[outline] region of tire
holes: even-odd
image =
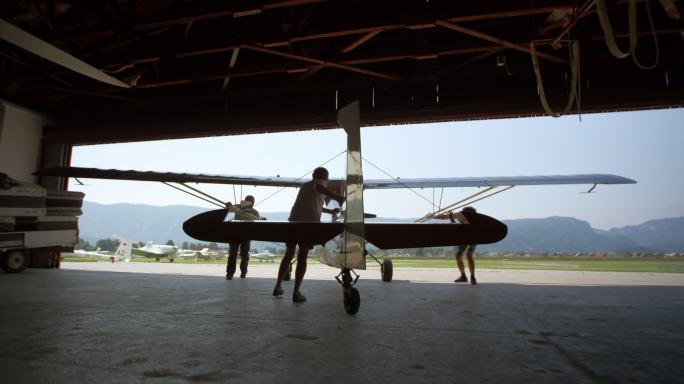
[[[381,266],[381,273],[382,281],[387,282],[391,282],[393,277],[393,264],[391,259],[385,258]]]
[[[345,312],[351,315],[356,314],[360,307],[360,294],[358,290],[352,286],[348,288],[344,289],[344,304]]]
[[[19,273],[28,267],[30,261],[29,257],[28,252],[15,250],[15,251],[6,252],[3,256],[1,265],[2,269],[9,273]]]

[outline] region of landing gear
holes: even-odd
[[[344,295],[344,305],[345,311],[349,314],[353,314],[357,313],[360,307],[360,294],[358,290],[354,287],[345,288]]]
[[[369,252],[365,249],[365,254],[369,256],[379,264],[380,268],[382,281],[387,282],[391,282],[393,277],[393,264],[391,259],[387,258],[383,258],[382,262],[376,258]]]
[[[383,261],[381,265],[381,276],[383,281],[386,282],[390,282],[392,281],[393,273],[393,264],[391,259],[387,258],[382,260]]]
[[[360,294],[358,290],[353,287],[359,277],[353,270],[344,268],[335,278],[341,285],[342,283],[343,290],[344,308],[346,313],[353,315],[357,313],[360,307]],[[352,272],[356,276],[352,278]]]

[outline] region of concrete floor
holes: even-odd
[[[33,269],[14,275],[0,272],[0,383],[137,383],[200,383],[204,382],[295,383],[391,382],[462,383],[498,382],[517,383],[681,383],[684,376],[684,281],[680,275],[664,275],[676,283],[627,285],[526,285],[501,278],[502,272],[482,271],[479,286],[432,282],[413,282],[401,278],[411,272],[398,270],[396,281],[384,284],[369,270],[358,283],[362,296],[361,310],[355,317],[344,314],[340,287],[332,280],[314,280],[319,271],[314,267],[302,290],[310,300],[302,305],[291,303],[291,282],[285,286],[285,298],[271,297],[274,266],[252,267],[249,278],[226,281],[223,277],[152,273],[131,273],[140,265],[95,263],[95,268],[116,268],[120,273],[71,269],[53,270]],[[599,284],[607,274],[589,275]],[[544,270],[526,274],[548,276]],[[220,265],[209,270],[222,274]],[[335,270],[325,269],[327,277]]]

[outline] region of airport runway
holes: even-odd
[[[275,265],[252,263],[248,279],[224,280],[223,266],[139,263],[65,263],[63,270],[31,269],[16,275],[0,273],[0,371],[4,383],[62,383],[85,382],[112,383],[320,383],[378,382],[383,383],[483,383],[675,383],[684,378],[684,286],[682,275],[541,271],[481,271],[479,286],[453,284],[453,270],[397,269],[393,283],[382,283],[377,270],[360,272],[361,310],[355,317],[343,313],[341,289],[331,277],[332,268],[313,265],[302,288],[310,301],[295,305],[290,298],[292,282],[286,283],[284,298],[271,297]]]
[[[600,285],[684,286],[684,274],[668,273],[584,272],[579,271],[478,269],[477,273],[479,281],[486,284],[495,283],[568,285],[588,286]],[[64,270],[80,270],[118,272],[153,273],[201,276],[225,276],[225,265],[211,264],[191,264],[155,262],[144,263],[73,262],[61,264]],[[394,268],[394,279],[411,282],[430,283],[450,283],[457,277],[455,268]],[[278,263],[257,262],[251,261],[249,267],[249,277],[269,278],[276,279]],[[330,280],[340,271],[324,265],[309,262],[306,279]],[[363,280],[370,279],[381,280],[379,266],[373,266],[365,271],[357,271]],[[238,269],[236,276],[240,274]]]

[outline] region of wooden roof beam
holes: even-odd
[[[442,20],[436,20],[435,24],[448,29],[466,34],[483,40],[488,41],[506,48],[514,49],[528,54],[532,54],[528,47],[518,44],[487,34]],[[537,56],[557,63],[567,64],[566,60],[541,52],[537,52]]]
[[[371,39],[383,31],[379,30],[376,30],[368,33],[363,36],[342,50],[341,53],[348,53],[357,48]]]
[[[363,36],[355,41],[351,44],[341,50],[341,53],[345,54],[350,52],[371,39],[382,31],[376,30],[378,31],[372,31]],[[312,76],[325,67],[321,65],[314,68],[308,71],[297,80],[299,81],[304,80]]]
[[[250,45],[243,45],[242,48],[273,55],[287,58],[295,60],[307,62],[324,66],[332,67],[344,70],[363,74],[368,76],[380,78],[386,80],[397,81],[402,80],[395,76],[388,75],[352,66],[304,56],[292,54],[271,49]]]
[[[286,8],[304,5],[324,2],[329,0],[291,0],[287,1],[281,1],[262,5],[261,7],[241,9],[230,9],[167,19],[155,21],[150,21],[132,26],[131,30],[135,32],[174,26],[185,23],[209,20],[228,17],[237,18],[261,14],[263,11],[281,8]],[[51,43],[60,43],[87,38],[93,38],[116,35],[119,31],[112,29],[86,32],[81,30],[70,31],[68,35],[59,36],[51,41]]]
[[[593,11],[595,6],[596,0],[587,0],[582,6],[575,11],[572,18],[553,41],[550,45],[555,49],[561,48],[560,47],[559,41],[576,25],[576,23],[580,20],[589,15]]]

